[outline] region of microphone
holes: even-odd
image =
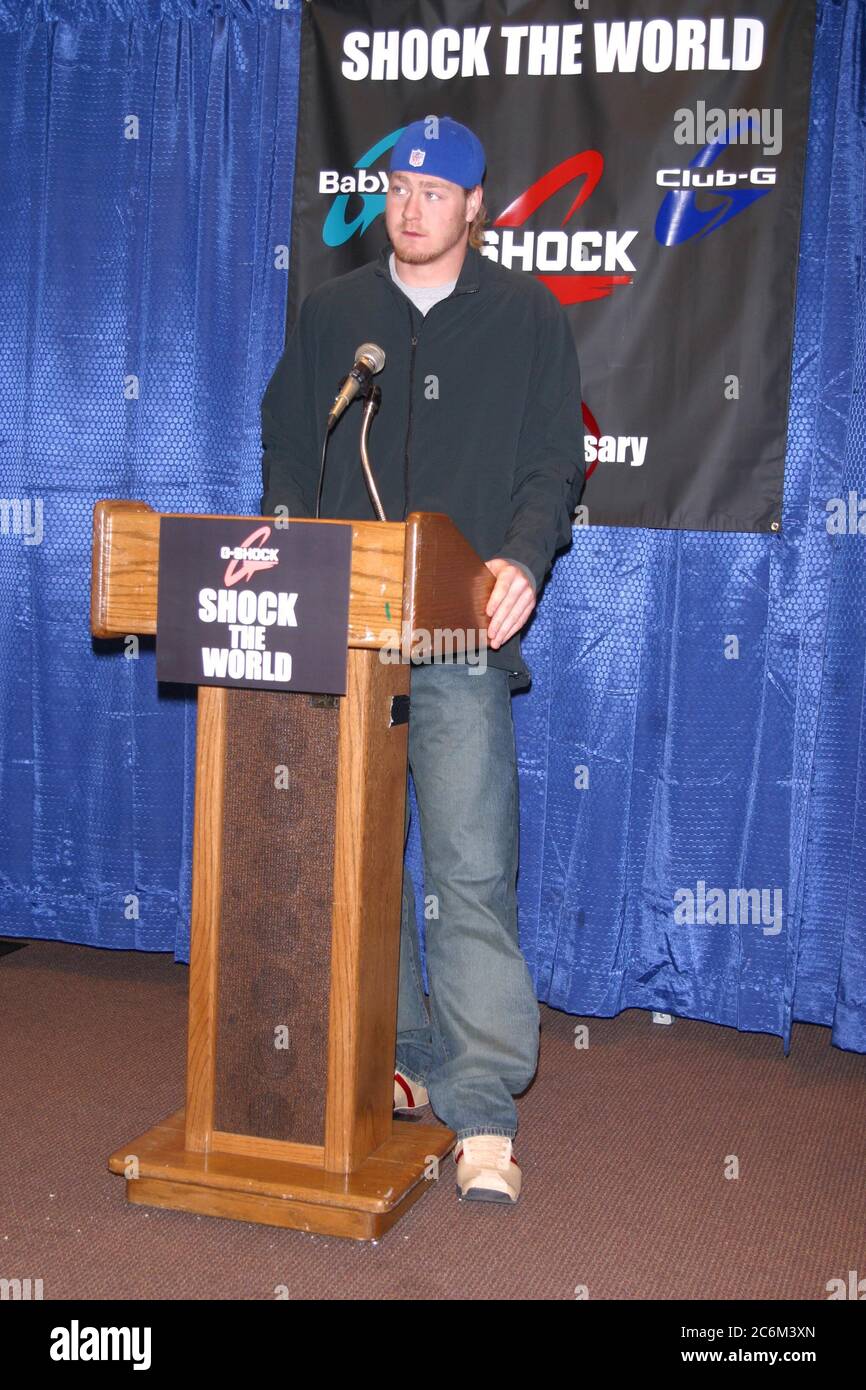
[[[360,391],[368,386],[373,375],[381,371],[385,363],[385,354],[382,348],[373,343],[363,343],[356,351],[353,368],[340,389],[329,412],[327,428],[329,432],[351,402]]]

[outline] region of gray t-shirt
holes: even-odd
[[[397,274],[395,264],[395,255],[392,250],[389,259],[389,265],[392,278],[399,287],[415,305],[424,316],[433,305],[451,294],[456,284],[456,278],[450,282],[441,285],[430,287],[415,286],[406,284]]]

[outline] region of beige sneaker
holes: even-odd
[[[397,1069],[394,1074],[394,1113],[403,1114],[411,1114],[429,1104],[428,1090],[418,1083],[411,1080]]]
[[[516,1203],[520,1194],[522,1179],[521,1170],[512,1152],[512,1141],[509,1137],[492,1134],[470,1137],[458,1142],[454,1152],[457,1169],[457,1185],[460,1198],[487,1201]]]

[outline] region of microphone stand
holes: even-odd
[[[373,477],[368,452],[368,437],[371,423],[381,404],[381,388],[371,383],[365,392],[365,401],[360,438],[360,454],[366,483],[372,503],[380,521],[385,521],[386,518]]]
[[[362,466],[369,495],[379,520],[385,521],[386,517],[373,477],[367,447],[370,425],[381,404],[381,388],[370,380],[362,390],[365,403],[362,420],[360,442],[360,451]],[[327,449],[331,429],[327,426],[324,437],[317,493],[315,517],[319,519],[322,487]]]

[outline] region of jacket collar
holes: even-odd
[[[478,250],[467,244],[465,257],[453,291],[453,295],[476,292],[480,287],[480,265],[483,258]],[[384,276],[393,285],[389,264],[392,247],[387,241],[378,255],[375,265],[375,273]]]

